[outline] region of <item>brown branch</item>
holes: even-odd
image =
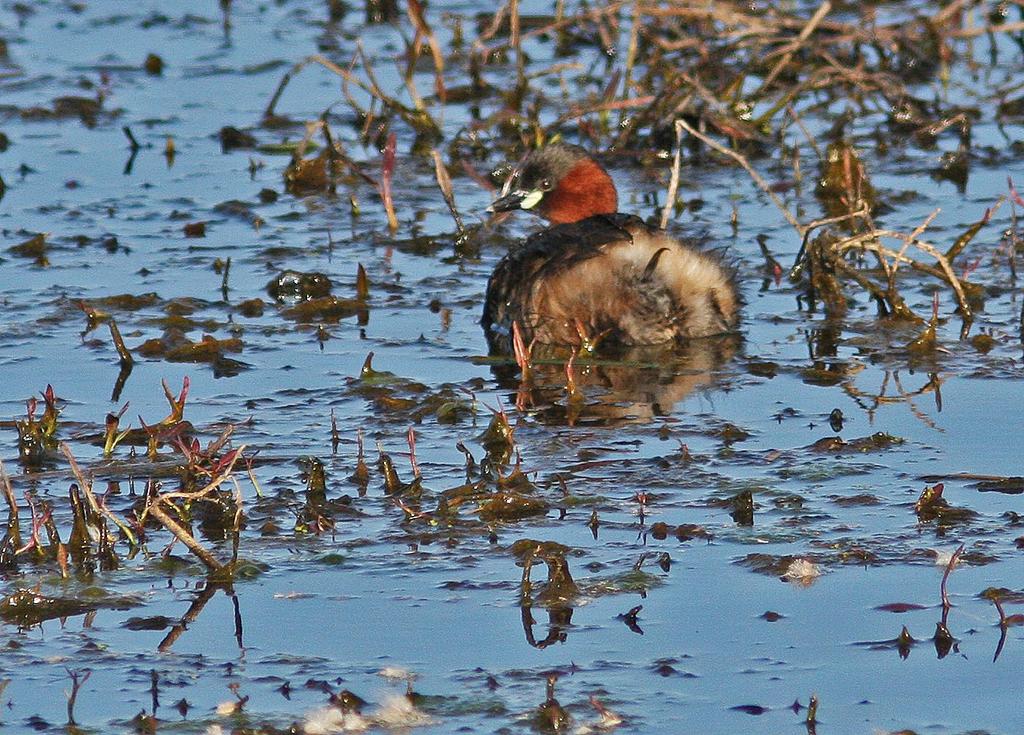
[[[132,546],[137,546],[138,542],[135,535],[127,524],[119,518],[103,504],[99,503],[92,489],[92,482],[85,477],[73,455],[70,446],[65,442],[60,442],[60,449],[67,459],[81,490],[84,494],[90,507],[95,514],[104,516],[118,528]]]
[[[451,179],[440,154],[436,149],[432,149],[431,154],[434,164],[436,181],[451,215],[456,224],[458,235],[461,239],[465,234],[465,228],[461,217],[456,207]]]
[[[759,175],[742,155],[722,145],[691,127],[685,120],[680,119],[676,122],[690,134],[700,140],[713,149],[733,159],[743,167],[758,186],[767,195],[798,233],[803,236],[805,229],[795,217],[774,193],[766,181]]]
[[[394,207],[392,189],[392,181],[396,160],[397,135],[393,130],[388,136],[382,160],[382,171],[379,186],[380,195],[385,208],[389,229],[393,235],[397,230],[399,225]]]
[[[278,102],[289,82],[300,71],[310,64],[317,64],[339,76],[347,83],[354,84],[372,97],[378,98],[387,104],[399,106],[397,102],[385,95],[376,84],[371,86],[359,79],[349,70],[343,68],[320,54],[314,54],[298,62],[287,72],[283,76],[264,111],[263,115],[264,119],[272,117]]]
[[[131,371],[133,367],[133,357],[124,342],[114,318],[109,318],[108,325],[115,348],[119,356],[120,364],[122,370]]]
[[[758,98],[769,86],[787,65],[797,51],[814,31],[830,11],[832,6],[829,0],[824,0],[802,30],[795,41],[791,43],[789,48],[771,70],[753,96]]]
[[[961,544],[951,556],[944,572],[940,587],[941,603],[944,610],[947,610],[952,607],[947,594],[947,582],[952,570],[956,565],[963,553],[965,548],[965,544]]]
[[[995,25],[987,24],[987,25],[950,31],[947,35],[951,38],[963,39],[974,38],[985,35],[1000,33],[1016,33],[1024,30],[1024,21]]]
[[[675,125],[676,138],[674,149],[673,162],[670,181],[660,222],[660,228],[663,230],[667,229],[668,222],[675,204],[679,183],[681,163],[681,147],[684,124],[682,120],[676,120]]]
[[[550,35],[559,30],[588,21],[595,21],[607,16],[613,15],[634,0],[617,0],[603,7],[568,17],[564,17],[544,26],[519,33],[518,42],[539,36]],[[509,40],[490,47],[478,44],[478,51],[486,55],[507,49],[513,44],[510,38]],[[500,20],[496,19],[490,30],[492,37],[500,26]],[[508,12],[504,4],[498,13]],[[491,37],[485,34],[481,36],[481,40]]]
[[[208,570],[215,573],[223,571],[224,566],[185,529],[160,507],[163,497],[159,496],[146,506],[146,512],[155,518],[173,535],[183,544],[206,566]]]
[[[20,527],[17,502],[11,481],[4,468],[2,462],[0,462],[0,488],[2,490],[9,508],[7,527],[7,536],[13,547],[17,548],[21,546]]]

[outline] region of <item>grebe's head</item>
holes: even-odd
[[[517,165],[506,182],[498,198],[488,208],[488,212],[500,212],[520,209],[532,211],[554,224],[575,222],[594,215],[615,213],[617,209],[617,194],[614,184],[607,172],[580,147],[566,144],[551,144],[528,155]]]

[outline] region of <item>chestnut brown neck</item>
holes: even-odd
[[[618,211],[617,193],[612,179],[602,167],[587,157],[575,164],[560,180],[557,186],[544,196],[538,208],[538,213],[553,224],[561,224],[579,221],[598,214],[610,214]]]

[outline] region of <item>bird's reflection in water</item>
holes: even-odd
[[[574,348],[558,346],[536,345],[532,353],[530,374],[527,381],[522,381],[520,368],[511,362],[494,365],[493,370],[499,385],[515,391],[511,399],[520,410],[527,411],[541,422],[554,425],[642,423],[671,412],[674,406],[692,393],[714,384],[717,371],[736,355],[741,345],[741,337],[731,334],[691,341],[685,345],[632,347],[607,357],[570,360]]]
[[[566,557],[571,548],[553,541],[537,541],[530,539],[522,539],[512,544],[511,551],[523,571],[520,587],[520,602],[522,623],[527,642],[533,647],[543,649],[555,643],[565,642],[572,624],[573,602],[579,595],[579,589],[572,577]],[[532,611],[535,604],[543,608],[548,614],[548,634],[539,641],[534,632],[535,621]],[[540,561],[546,565],[547,581],[537,582],[531,578],[532,568]]]
[[[543,639],[537,640],[534,631],[534,627],[537,623],[532,614],[533,606],[524,604],[521,608],[522,623],[526,639],[529,645],[539,649],[543,649],[555,643],[564,643],[568,636],[568,632],[571,627],[574,608],[567,606],[546,607],[548,618],[548,633]]]

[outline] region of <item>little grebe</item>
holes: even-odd
[[[739,299],[731,275],[716,256],[700,251],[644,223],[638,216],[617,213],[617,193],[610,175],[580,147],[555,143],[527,155],[510,176],[498,198],[487,211],[531,210],[552,224],[516,246],[499,262],[488,283],[482,322],[492,351],[511,353],[512,324],[518,322],[525,344],[577,345],[586,337],[612,347],[665,344],[730,332],[737,323]]]

